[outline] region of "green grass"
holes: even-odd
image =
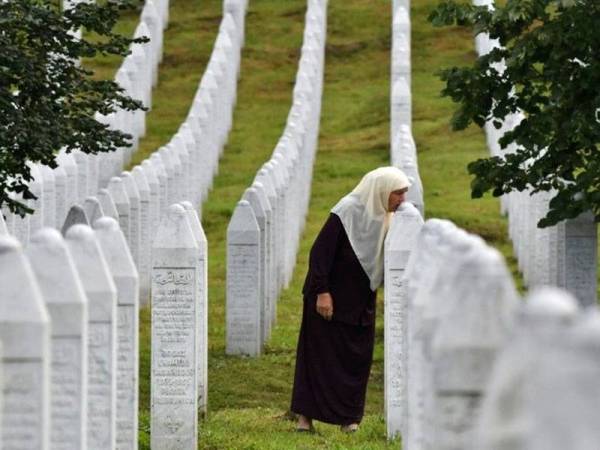
[[[390,1],[354,0],[330,0],[322,120],[308,217],[291,286],[283,292],[278,304],[277,325],[262,357],[253,359],[225,356],[225,277],[226,227],[235,205],[261,165],[268,159],[286,123],[301,44],[305,5],[304,0],[251,0],[247,17],[246,38],[233,128],[212,190],[203,207],[203,223],[209,246],[209,383],[208,414],[200,423],[200,449],[371,449],[398,448],[398,442],[387,443],[383,418],[382,292],[378,301],[379,313],[374,361],[368,392],[364,423],[358,433],[350,436],[341,434],[335,427],[318,423],[316,435],[294,434],[294,423],[288,417],[297,335],[301,316],[301,285],[306,268],[308,250],[333,204],[355,186],[365,172],[389,162],[389,58],[391,24]],[[468,161],[487,154],[483,132],[474,128],[458,134],[450,131],[448,123],[454,106],[438,95],[442,85],[433,73],[439,68],[469,61],[474,57],[472,35],[461,31],[433,29],[424,19],[436,0],[413,1],[413,79],[414,131],[419,153],[419,164],[424,184],[427,217],[448,218],[467,230],[481,234],[490,244],[500,248],[515,269],[506,235],[506,221],[500,218],[498,201],[490,198],[474,201],[469,198],[469,178],[465,168]],[[165,35],[165,55],[154,96],[154,108],[148,115],[148,133],[134,159],[139,161],[168,141],[185,117],[212,47],[220,17],[221,0],[172,0],[170,26]],[[149,448],[149,310],[144,309],[141,318],[140,448]],[[110,74],[117,62],[104,62],[98,69]],[[133,15],[121,27],[132,30]]]

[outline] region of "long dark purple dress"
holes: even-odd
[[[327,423],[343,425],[360,422],[363,416],[367,383],[372,362],[374,341],[376,292],[371,291],[369,279],[356,257],[339,217],[332,213],[323,227],[314,243],[310,253],[309,268],[303,290],[304,298],[303,315],[298,343],[295,375],[291,406],[293,412]],[[328,322],[316,312],[317,293],[329,292],[333,299],[333,318]]]

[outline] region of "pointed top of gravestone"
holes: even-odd
[[[137,277],[138,273],[124,235],[118,223],[115,219],[108,217],[103,217],[94,222],[93,226],[96,236],[111,272],[115,277],[126,276],[133,276]]]
[[[114,284],[103,253],[93,230],[89,226],[85,225],[77,224],[68,229],[65,238],[69,249],[73,257],[81,280],[87,293],[94,292],[105,292],[109,290],[116,293],[116,288]]]
[[[522,309],[523,313],[528,316],[533,316],[548,320],[552,319],[557,320],[564,318],[565,319],[572,320],[578,312],[578,305],[576,299],[569,293],[560,289],[551,287],[541,287],[534,290],[527,296],[526,301]]]
[[[160,224],[153,242],[152,247],[165,249],[172,248],[197,248],[196,241],[188,219],[188,215],[184,207],[178,204],[173,204],[167,209],[167,213],[162,218]]]
[[[155,152],[150,158],[148,161],[152,165],[155,170],[157,174],[157,177],[162,178],[167,178],[168,176],[167,170],[166,166],[161,157],[158,153]]]
[[[131,173],[127,171],[123,171],[120,176],[123,181],[124,188],[127,194],[130,199],[134,198],[139,198],[140,194],[135,182]]]
[[[118,221],[118,212],[115,204],[111,194],[107,189],[104,188],[99,190],[97,197],[99,201],[105,216],[111,217]]]
[[[68,229],[77,224],[89,225],[89,220],[83,207],[76,204],[70,208],[61,230],[63,236],[67,234]]]
[[[90,196],[85,199],[83,207],[90,224],[94,223],[97,219],[105,215],[102,207],[97,197]]]
[[[246,189],[244,193],[242,198],[247,201],[248,201],[251,206],[257,220],[262,218],[262,219],[266,218],[266,212],[264,208],[257,189],[255,187],[251,187]]]
[[[113,198],[115,205],[124,204],[129,204],[129,199],[124,183],[122,179],[118,177],[112,177],[109,182],[108,186],[108,190]]]
[[[259,226],[251,206],[249,202],[245,200],[240,200],[237,205],[228,226],[227,233],[227,244],[252,243],[256,243],[260,232]]]
[[[138,24],[135,30],[134,36],[135,38],[144,37],[151,38],[151,32],[148,26],[143,19]],[[144,45],[153,44],[151,43],[153,42],[149,42],[145,44],[142,45]],[[151,11],[147,11],[149,12],[145,14],[151,13]]]
[[[6,329],[13,324],[17,323],[38,324],[43,325],[49,323],[49,317],[42,298],[41,292],[29,263],[18,240],[12,236],[2,234],[0,241],[0,329]],[[5,348],[4,357],[15,358],[39,357],[44,349],[32,344],[28,340],[17,339]],[[5,352],[10,349],[15,350],[11,355]]]
[[[50,228],[41,228],[31,238],[26,253],[29,258],[45,302],[49,304],[77,304],[86,303],[87,300],[73,261],[63,237],[57,230]]]
[[[272,177],[268,170],[263,167],[258,171],[254,181],[260,182],[263,186],[268,197],[275,199],[277,195]]]
[[[150,194],[150,188],[146,174],[144,169],[140,166],[136,166],[132,171],[132,175],[136,185],[142,199],[147,199]]]
[[[415,206],[407,202],[403,202],[393,215],[388,234],[386,238],[386,245],[390,251],[412,250],[415,245],[418,236],[424,222],[419,212]]]
[[[256,190],[258,197],[265,212],[269,215],[272,209],[266,190],[263,184],[258,181],[254,181],[251,186],[253,188]]]
[[[183,201],[179,203],[186,211],[188,215],[188,219],[190,223],[191,228],[195,238],[199,246],[207,242],[206,237],[204,232],[198,215],[195,209],[190,201]]]
[[[158,171],[151,161],[147,159],[142,162],[142,168],[144,172],[145,177],[150,189],[152,190],[152,186],[159,184],[159,176]]]

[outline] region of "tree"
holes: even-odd
[[[600,68],[600,3],[596,0],[508,0],[494,9],[451,1],[442,1],[428,18],[436,26],[457,25],[463,27],[472,27],[475,33],[489,33],[490,39],[497,39],[500,45],[489,53],[478,57],[472,66],[448,68],[440,72],[441,79],[447,83],[441,94],[449,97],[459,105],[451,121],[454,130],[462,130],[474,122],[482,128],[489,119],[498,130],[505,118],[520,111],[524,118],[514,129],[504,133],[500,141],[503,150],[513,143],[516,151],[473,161],[468,166],[468,172],[474,176],[471,185],[472,197],[477,198],[490,191],[496,197],[515,190],[522,191],[530,187],[532,192],[553,191],[548,214],[538,223],[540,227],[549,226],[591,209],[598,221],[600,217]],[[503,71],[497,68],[500,63],[506,67]]]
[[[101,55],[126,55],[130,44],[146,42],[146,38],[134,40],[115,34],[112,30],[122,10],[135,7],[127,1],[109,1],[101,4],[81,3],[63,12],[47,0],[10,0],[0,3],[0,205],[7,204],[10,210],[21,215],[32,212],[25,204],[8,196],[12,193],[25,200],[35,198],[28,188],[27,182],[32,180],[27,162],[44,164],[52,168],[56,167],[55,154],[61,148],[71,151],[77,149],[90,154],[111,151],[130,144],[131,136],[108,128],[94,118],[96,112],[106,115],[120,108],[134,110],[142,108],[141,103],[132,99],[113,81],[93,79],[93,73],[78,64],[81,57],[91,58]],[[76,38],[76,30],[86,29],[85,38]]]

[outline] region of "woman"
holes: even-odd
[[[342,426],[342,431],[355,431],[363,416],[366,388],[371,366],[374,341],[376,291],[383,279],[383,246],[391,215],[402,202],[411,183],[402,171],[393,167],[383,167],[367,173],[353,191],[342,199],[334,208],[314,243],[310,253],[309,268],[303,290],[304,300],[303,315],[299,338],[291,410],[298,415],[297,431],[312,431],[312,419]]]

